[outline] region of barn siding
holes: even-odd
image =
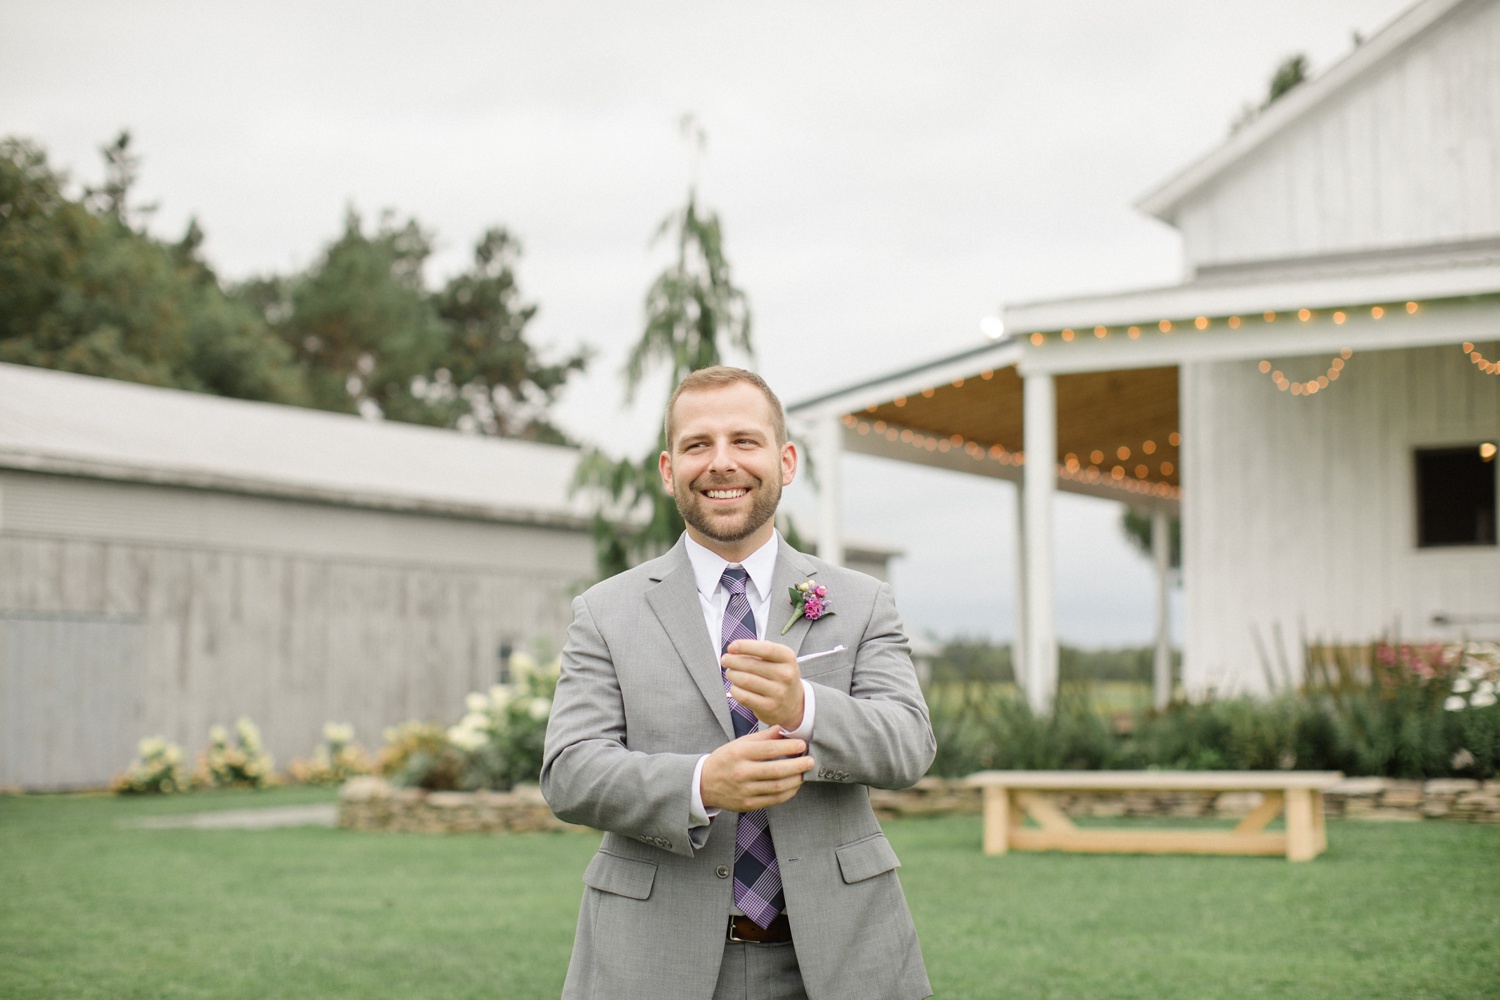
[[[1173,222],[1181,232],[1189,271],[1208,265],[1491,238],[1500,231],[1500,4],[1479,4],[1463,9],[1283,130],[1177,208]]]
[[[1287,661],[1300,678],[1302,639],[1356,642],[1392,635],[1415,640],[1459,638],[1461,629],[1432,625],[1433,614],[1500,616],[1500,549],[1415,549],[1412,452],[1415,447],[1500,439],[1500,378],[1479,373],[1455,347],[1356,353],[1337,383],[1313,398],[1297,398],[1278,390],[1252,361],[1186,364],[1182,369],[1184,491],[1193,501],[1184,507],[1186,627],[1185,682],[1192,693],[1265,689],[1263,661]],[[1294,378],[1315,374],[1326,358],[1270,359]],[[1500,636],[1500,623],[1468,631]],[[1257,636],[1268,652],[1257,653]]]
[[[539,640],[559,649],[570,617],[569,600],[593,574],[593,545],[583,530],[504,524],[6,471],[0,473],[4,520],[0,524],[0,613],[114,616],[140,622],[137,692],[141,703],[125,751],[92,757],[83,774],[58,770],[79,732],[101,724],[107,704],[46,723],[61,728],[53,737],[23,725],[17,738],[44,747],[47,759],[0,781],[39,787],[103,783],[126,765],[136,739],[158,733],[195,752],[206,743],[208,727],[246,714],[257,722],[280,765],[310,753],[326,721],[350,721],[366,746],[378,746],[383,727],[412,717],[451,722],[462,712],[464,694],[497,680],[499,644],[528,647]],[[47,672],[55,697],[80,701],[98,687],[97,672],[67,657],[49,660]],[[5,688],[6,713],[26,702]]]

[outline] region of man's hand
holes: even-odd
[[[730,693],[737,702],[751,710],[759,720],[769,726],[779,726],[788,731],[795,730],[802,724],[804,711],[804,693],[795,652],[787,646],[770,641],[742,639],[729,644],[727,653],[720,658],[731,686]]]
[[[779,729],[771,728],[751,733],[720,746],[705,761],[701,772],[700,793],[705,807],[723,809],[741,813],[776,805],[791,799],[800,790],[803,774],[816,766],[812,758],[805,755],[805,741],[785,738]]]

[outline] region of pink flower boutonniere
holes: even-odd
[[[823,617],[833,616],[834,612],[828,610],[828,598],[826,588],[809,579],[789,589],[790,600],[794,610],[792,615],[780,632],[784,636],[793,626],[800,617],[813,621]]]

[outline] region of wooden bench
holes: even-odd
[[[1327,848],[1322,793],[1344,777],[1340,772],[1281,771],[995,771],[977,772],[965,782],[983,789],[984,853],[998,856],[1012,849],[1105,853],[1284,854],[1289,861],[1310,861]],[[1079,828],[1056,806],[1056,794],[1154,792],[1260,792],[1264,801],[1230,830]],[[1268,823],[1285,812],[1285,832],[1267,832]],[[1024,825],[1028,815],[1038,827]]]

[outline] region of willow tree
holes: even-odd
[[[699,206],[695,185],[690,184],[686,204],[663,219],[649,243],[654,247],[670,240],[674,255],[647,291],[643,332],[631,350],[623,370],[627,403],[632,403],[646,378],[664,369],[671,388],[692,371],[722,363],[727,349],[736,349],[753,358],[750,311],[745,293],[734,284],[724,249],[723,228],[717,213]],[[592,490],[598,498],[593,523],[600,577],[608,577],[669,548],[685,528],[672,498],[664,492],[658,470],[658,455],[666,448],[665,431],[659,428],[656,448],[637,458],[613,458],[596,449],[585,452],[574,487]],[[702,151],[705,134],[689,116],[682,121],[683,133]]]

